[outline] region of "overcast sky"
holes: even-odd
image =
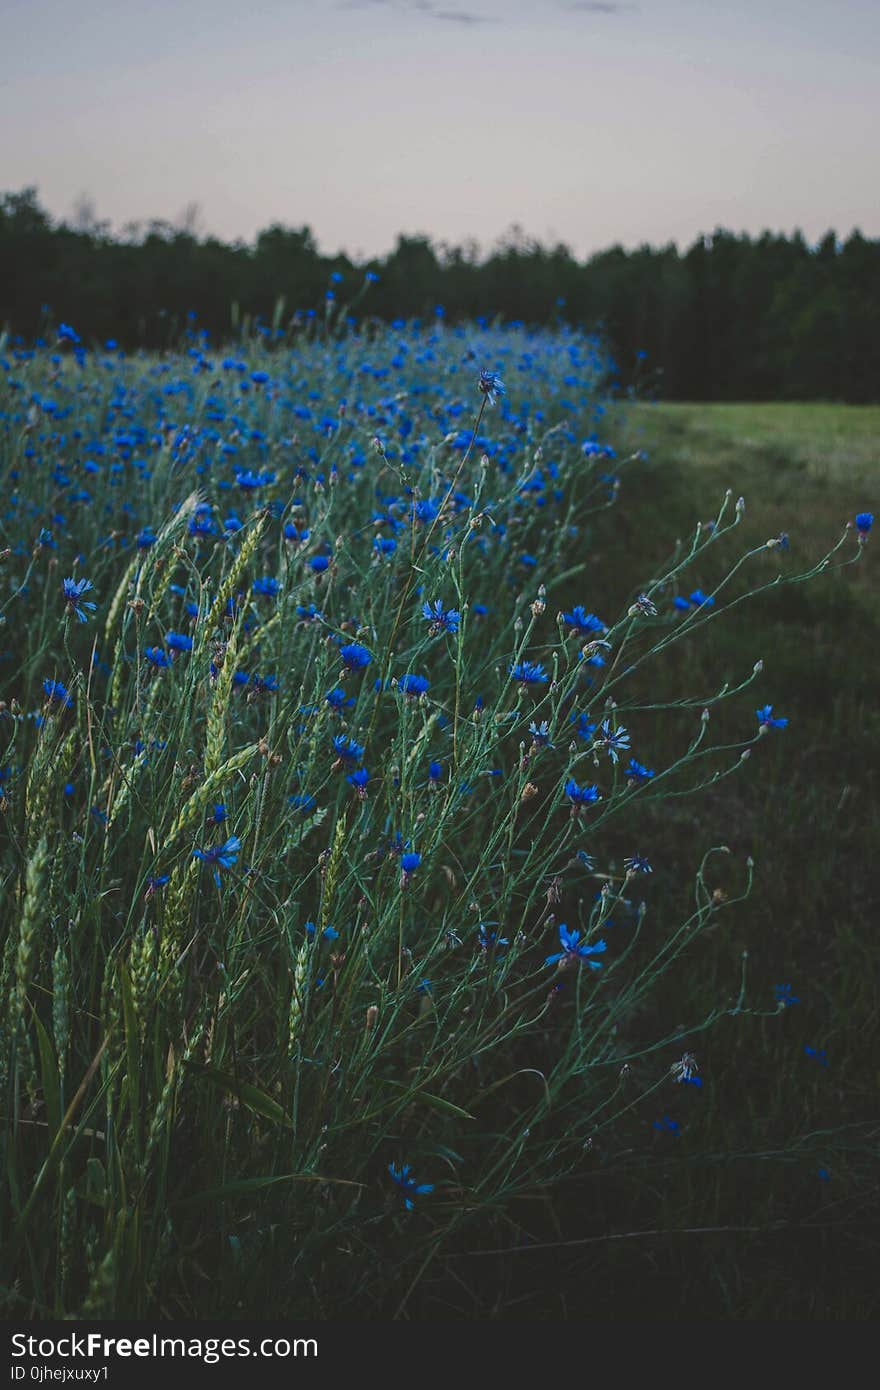
[[[401,230],[455,243],[473,237],[485,248],[515,222],[540,240],[563,240],[581,254],[612,244],[688,242],[716,226],[749,231],[802,229],[812,240],[828,228],[880,236],[877,135],[880,128],[880,0],[643,0],[630,4],[542,0],[59,0],[0,0],[0,192],[34,185],[52,214],[68,216],[83,193],[114,226],[155,217],[177,221],[187,204],[198,203],[201,230],[246,240],[272,221],[311,226],[323,250],[371,254],[388,250]]]

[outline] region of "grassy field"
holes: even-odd
[[[689,1115],[690,1133],[675,1136],[676,1153],[647,1197],[640,1175],[631,1185],[630,1229],[667,1232],[606,1246],[571,1273],[591,1280],[604,1316],[615,1317],[618,1287],[628,1286],[637,1305],[672,1317],[821,1318],[876,1316],[877,1300],[870,1271],[879,1251],[877,1087],[880,892],[874,868],[880,823],[880,676],[877,567],[870,563],[801,588],[758,596],[739,620],[720,624],[713,640],[679,654],[681,666],[664,668],[662,690],[696,678],[709,690],[761,657],[774,709],[791,720],[748,785],[728,782],[695,804],[667,803],[662,833],[670,915],[694,844],[723,843],[756,859],[755,890],[718,931],[711,948],[691,962],[684,989],[699,998],[701,976],[711,992],[745,951],[751,981],[791,982],[797,999],[777,1026],[726,1027],[711,1043],[713,1093],[702,1116]],[[626,510],[621,548],[660,559],[672,533],[688,536],[694,515],[710,517],[725,487],[745,496],[744,539],[752,546],[786,531],[795,560],[815,552],[831,529],[880,497],[880,409],[814,404],[647,404],[628,409],[624,431],[630,445],[648,451],[645,471]],[[657,1007],[686,1012],[679,976]]]
[[[7,1186],[0,1204],[0,1289],[6,1314],[508,1319],[871,1318],[878,1237],[876,844],[880,820],[876,546],[846,524],[877,503],[876,410],[778,406],[608,406],[600,348],[576,334],[404,328],[245,346],[224,358],[200,342],[169,358],[9,352],[3,389],[3,639],[0,1048]]]

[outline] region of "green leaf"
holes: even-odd
[[[212,1085],[235,1096],[244,1105],[256,1113],[289,1128],[290,1121],[282,1106],[263,1091],[252,1085],[238,1081],[227,1073],[215,1068],[190,1062],[189,1069],[206,1080]]]
[[[53,1047],[46,1031],[35,1011],[34,1018],[38,1041],[42,1082],[48,1123],[50,1140],[54,1139],[60,1127],[61,1121],[61,1100],[57,1061]]]
[[[442,1097],[430,1092],[420,1090],[416,1090],[411,1093],[410,1099],[414,1101],[421,1101],[439,1111],[453,1115],[459,1118],[470,1120],[476,1118],[467,1111]],[[388,1079],[385,1084],[390,1085],[401,1090],[409,1089],[403,1084]]]

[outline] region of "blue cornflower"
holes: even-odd
[[[227,818],[227,809],[224,803],[215,803],[213,812],[210,818],[214,823],[219,824],[223,823]]]
[[[593,785],[586,785],[582,787],[573,779],[569,777],[564,784],[564,794],[571,800],[573,813],[578,809],[594,803],[601,799],[597,786]]]
[[[528,730],[532,737],[533,741],[537,746],[551,749],[554,747],[550,737],[550,729],[548,721],[544,720],[539,724],[534,721],[530,722]]]
[[[605,632],[608,627],[596,615],[586,612],[583,606],[578,605],[570,612],[564,612],[562,616],[564,621],[569,628],[580,635]]]
[[[65,708],[71,708],[74,702],[67,689],[62,683],[47,678],[43,680],[43,689],[50,702],[58,702]]]
[[[783,729],[788,725],[789,721],[787,717],[774,717],[772,713],[773,705],[766,705],[756,711],[756,715],[761,728],[767,727]]]
[[[860,539],[866,539],[873,526],[873,514],[866,512],[861,512],[855,516],[855,523],[858,530]]]
[[[391,555],[397,550],[397,543],[394,538],[378,536],[374,538],[374,547],[380,555]]]
[[[483,951],[488,951],[491,949],[502,946],[506,946],[510,943],[506,937],[499,937],[495,931],[488,931],[484,925],[480,924],[478,932],[478,943]]]
[[[371,653],[364,647],[357,643],[350,643],[341,647],[340,652],[344,667],[349,670],[364,669],[372,659]]]
[[[620,751],[629,748],[630,742],[628,731],[622,726],[612,730],[610,719],[606,719],[601,722],[597,743],[605,748],[613,762],[617,763]]]
[[[544,963],[546,967],[564,961],[567,966],[584,960],[595,971],[601,968],[602,963],[591,959],[591,956],[604,953],[607,949],[607,944],[603,939],[590,946],[580,942],[580,933],[576,930],[569,930],[565,924],[559,924],[559,937],[562,950],[547,957]]]
[[[661,1119],[653,1121],[653,1127],[658,1130],[668,1132],[672,1134],[678,1134],[680,1131],[680,1123],[671,1118],[668,1114],[664,1114]]]
[[[170,875],[152,875],[147,877],[147,884],[144,897],[150,898],[167,885],[170,880]]]
[[[149,526],[144,526],[135,539],[138,550],[146,550],[152,547],[157,541],[157,537],[153,528]]]
[[[673,601],[675,607],[680,610],[688,611],[690,607],[688,600],[684,597],[678,594]]]
[[[313,572],[317,574],[323,573],[329,568],[331,561],[330,557],[325,555],[315,555],[309,561],[309,565]]]
[[[231,836],[221,845],[212,847],[206,850],[196,848],[193,852],[193,856],[213,866],[214,870],[213,876],[217,887],[221,886],[219,867],[230,868],[237,860],[242,841],[236,836]]]
[[[497,373],[486,370],[481,370],[478,383],[480,391],[485,395],[489,405],[493,406],[499,396],[504,394],[505,390],[504,383]]]
[[[628,874],[644,873],[648,874],[653,872],[652,864],[643,856],[639,854],[635,854],[627,857],[623,860],[623,865]]]
[[[296,793],[288,796],[288,803],[295,809],[299,811],[301,815],[305,816],[315,809],[317,802],[315,797],[307,793]]]
[[[445,609],[442,599],[431,602],[424,602],[422,609],[423,618],[430,623],[430,635],[435,635],[441,631],[458,632],[461,613],[453,608]]]
[[[428,776],[431,783],[437,783],[441,781],[443,776],[443,769],[441,763],[432,760],[429,765]]]
[[[624,775],[632,782],[637,783],[646,782],[655,776],[654,770],[649,769],[632,757],[624,771]]]
[[[511,680],[520,682],[524,685],[548,683],[549,677],[544,669],[543,665],[526,661],[520,661],[510,666],[509,671]]]
[[[331,926],[326,926],[321,933],[321,939],[331,941],[335,940],[339,938],[339,932]],[[316,927],[314,921],[308,921],[304,924],[307,935],[314,937],[316,934]]]
[[[341,688],[337,687],[327,693],[325,697],[325,701],[331,709],[340,710],[355,703],[354,697],[348,697]]]
[[[827,1053],[825,1049],[816,1049],[809,1045],[805,1045],[804,1050],[805,1055],[814,1059],[823,1067],[828,1067]]]
[[[404,874],[408,875],[414,872],[421,865],[421,853],[413,851],[402,854],[400,861],[401,868]]]
[[[430,683],[426,677],[414,674],[405,674],[399,679],[398,686],[402,693],[410,697],[416,698],[427,692]]]
[[[362,800],[366,797],[366,788],[370,778],[370,773],[366,768],[362,767],[347,775],[346,780],[355,787]]]
[[[168,647],[175,651],[184,652],[188,652],[192,650],[193,646],[193,639],[191,636],[173,631],[169,631],[165,636],[165,642]]]
[[[776,1002],[784,1007],[789,1007],[795,1003],[800,1002],[798,997],[793,995],[793,987],[790,982],[774,985],[774,991]]]
[[[695,606],[710,606],[714,604],[715,600],[713,596],[706,595],[701,589],[695,589],[689,596],[689,602]]]
[[[154,666],[158,668],[167,668],[171,666],[172,662],[171,656],[158,646],[148,646],[144,648],[144,653],[148,661]]]
[[[285,539],[297,544],[302,543],[308,540],[310,536],[310,529],[299,529],[295,523],[290,522],[284,525],[283,534]]]
[[[576,712],[571,714],[570,721],[576,724],[576,732],[579,737],[586,741],[590,741],[595,732],[596,726],[593,722],[590,722],[586,713],[578,713]]]
[[[57,336],[59,342],[68,341],[74,344],[80,344],[81,340],[79,335],[73,327],[62,322],[59,326]]]
[[[277,596],[280,590],[280,586],[278,582],[274,577],[267,576],[254,580],[252,588],[255,594],[273,597]]]
[[[411,1165],[405,1164],[399,1167],[393,1163],[389,1163],[388,1170],[392,1179],[401,1190],[404,1196],[405,1208],[411,1211],[414,1207],[413,1197],[430,1194],[434,1189],[434,1184],[417,1184],[412,1174]]]
[[[685,1051],[680,1059],[673,1064],[670,1070],[677,1083],[690,1083],[699,1071],[699,1067],[695,1055]]]
[[[253,673],[250,677],[249,684],[253,693],[257,695],[277,692],[279,688],[278,678],[272,674],[264,676]]]
[[[69,611],[73,612],[80,622],[88,622],[88,614],[85,610],[94,612],[97,606],[93,603],[82,600],[82,595],[93,589],[93,582],[86,578],[76,580],[72,578],[65,578],[62,583],[62,589]]]
[[[333,737],[333,746],[339,760],[343,762],[353,762],[360,761],[363,756],[365,749],[354,740],[342,734]]]

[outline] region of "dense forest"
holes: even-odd
[[[832,231],[813,246],[800,234],[751,237],[722,230],[698,237],[690,247],[613,247],[580,262],[565,245],[541,246],[514,229],[487,255],[472,247],[435,246],[424,236],[401,236],[387,257],[362,263],[321,254],[309,229],[272,225],[247,245],[198,235],[189,224],[150,223],[115,234],[104,224],[83,218],[73,226],[53,220],[41,207],[34,188],[0,196],[0,325],[27,341],[52,337],[62,322],[73,326],[85,345],[113,340],[124,348],[168,346],[196,324],[215,343],[262,325],[268,336],[314,320],[499,317],[532,325],[562,320],[604,332],[616,360],[620,383],[670,399],[703,400],[817,399],[863,402],[880,401],[880,242],[854,232],[843,242]]]

